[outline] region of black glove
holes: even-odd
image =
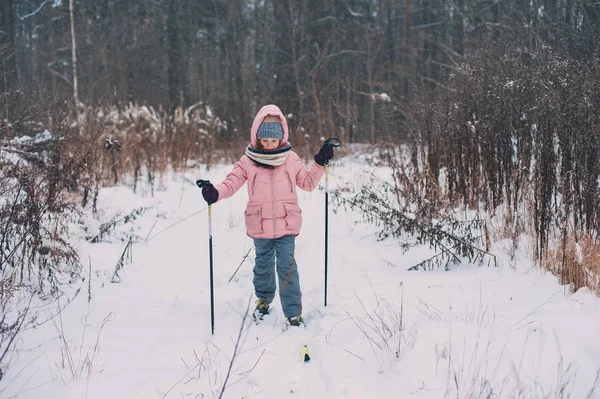
[[[217,190],[212,183],[207,183],[202,189],[202,193],[203,197],[208,204],[208,205],[212,205],[213,203],[217,202],[219,194]]]
[[[329,144],[323,144],[319,151],[314,157],[315,162],[320,165],[323,166],[331,159],[333,159],[334,155],[333,145]]]

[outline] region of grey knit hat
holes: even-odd
[[[274,139],[282,140],[283,136],[283,130],[282,126],[280,122],[263,122],[259,127],[257,133],[257,139],[276,138]]]

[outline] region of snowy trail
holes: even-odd
[[[497,397],[552,397],[564,386],[573,398],[600,397],[592,388],[600,362],[600,299],[582,289],[572,296],[552,276],[532,267],[522,254],[516,261],[516,271],[502,255],[499,268],[462,265],[449,272],[406,272],[407,268],[430,254],[428,248],[416,248],[404,254],[392,239],[376,242],[376,228],[360,222],[360,215],[346,209],[330,213],[329,306],[323,307],[324,192],[298,192],[305,222],[295,245],[308,329],[286,328],[278,297],[272,313],[258,326],[249,318],[241,324],[252,290],[252,250],[232,282],[227,282],[253,243],[245,234],[243,212],[247,198],[245,187],[232,198],[213,206],[215,334],[210,335],[210,311],[207,220],[206,210],[178,224],[173,224],[205,207],[198,189],[191,184],[194,178],[208,178],[216,182],[225,176],[231,166],[218,166],[202,176],[192,173],[167,185],[153,197],[136,196],[124,188],[102,190],[101,213],[106,217],[120,208],[125,213],[138,206],[153,205],[152,210],[137,222],[135,233],[144,238],[152,228],[151,241],[133,246],[133,262],[120,271],[121,284],[109,283],[125,243],[81,244],[82,260],[90,256],[92,268],[92,301],[87,303],[87,280],[78,296],[62,311],[62,329],[49,322],[23,334],[17,361],[0,385],[0,397],[39,398],[219,398],[241,327],[242,335],[223,398],[367,398],[403,398],[480,397],[491,390]],[[366,166],[347,159],[331,168],[331,187],[359,179]],[[312,360],[303,364],[299,353],[301,344],[308,344]],[[71,371],[69,356],[78,371]],[[110,318],[99,334],[103,319]],[[63,334],[69,349],[58,337]]]

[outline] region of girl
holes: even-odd
[[[257,114],[251,127],[251,142],[243,155],[223,182],[215,186],[209,183],[202,190],[203,197],[210,204],[230,197],[235,193],[247,182],[249,199],[245,212],[245,222],[248,236],[254,239],[255,250],[254,287],[257,298],[254,316],[255,320],[261,320],[263,316],[269,312],[269,304],[273,301],[276,289],[275,272],[275,257],[279,288],[279,294],[284,314],[289,324],[295,326],[303,324],[300,286],[297,265],[294,258],[295,238],[299,233],[302,223],[302,215],[298,203],[296,186],[308,192],[314,190],[323,176],[325,163],[334,157],[332,145],[323,145],[318,153],[314,157],[315,163],[308,170],[302,163],[298,155],[291,150],[287,122],[280,109],[274,105],[265,105]]]

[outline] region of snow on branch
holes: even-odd
[[[22,21],[26,19],[34,16],[41,11],[44,6],[48,3],[53,2],[52,8],[60,7],[62,4],[62,0],[46,0],[33,11],[28,14],[22,16],[17,13],[14,14]]]
[[[97,234],[87,237],[88,242],[95,243],[102,242],[102,240],[119,226],[125,225],[133,222],[144,215],[152,207],[140,207],[134,209],[128,214],[124,216],[119,218],[118,216],[114,218],[108,222],[101,225]]]
[[[449,270],[452,265],[461,263],[465,259],[470,263],[483,262],[487,260],[487,264],[497,266],[496,256],[487,251],[476,246],[483,236],[487,237],[487,231],[484,220],[478,219],[463,221],[452,220],[444,225],[435,220],[428,222],[421,220],[414,214],[405,210],[394,207],[394,202],[389,200],[384,192],[378,192],[365,185],[352,198],[343,198],[336,190],[332,191],[332,201],[338,205],[349,206],[353,209],[359,209],[367,221],[374,223],[384,229],[379,235],[384,238],[390,236],[399,237],[407,234],[415,238],[418,244],[426,244],[439,253],[413,266],[407,270],[432,270],[442,268]]]

